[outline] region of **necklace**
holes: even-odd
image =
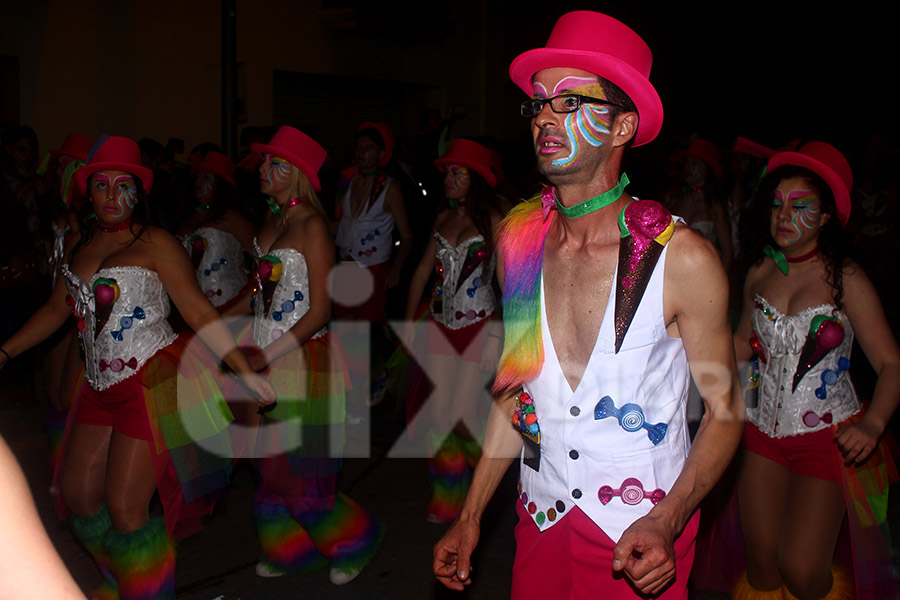
[[[198,213],[202,214],[208,212],[212,206],[212,202],[208,204],[204,205],[199,205],[195,206],[195,211]]]
[[[269,196],[266,200],[270,209],[275,216],[281,216],[283,211],[281,207],[273,200]],[[285,209],[295,206],[300,203],[300,198],[293,198],[288,200],[285,206]]]
[[[630,182],[626,174],[623,173],[617,185],[610,190],[571,207],[566,207],[562,205],[557,197],[556,201],[557,207],[560,213],[567,218],[576,218],[601,209],[613,203],[621,197],[624,189]]]
[[[819,249],[817,245],[813,250],[796,257],[787,257],[779,250],[777,250],[770,245],[766,245],[763,250],[765,255],[770,257],[785,276],[789,274],[789,264],[795,264],[804,262],[813,258],[819,254]]]
[[[130,227],[131,223],[131,217],[119,223],[114,225],[104,225],[98,219],[97,224],[98,228],[105,233],[113,233],[121,231]]]

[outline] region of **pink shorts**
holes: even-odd
[[[635,590],[625,577],[612,571],[612,556],[615,543],[577,507],[571,508],[564,517],[547,530],[541,532],[521,502],[515,502],[519,520],[515,530],[517,548],[513,569],[512,600],[546,600],[550,598],[561,600],[601,599],[608,600],[632,600],[645,597]],[[699,521],[699,510],[691,518],[675,542],[676,578],[656,599],[667,600],[687,600],[687,586],[694,557],[695,542]]]
[[[109,426],[120,433],[133,438],[152,441],[153,437],[147,412],[145,392],[141,375],[142,368],[138,372],[102,391],[94,390],[87,381],[83,380],[78,392],[77,411],[73,422],[89,425]]]
[[[843,477],[840,454],[834,440],[834,431],[831,427],[810,433],[780,438],[769,437],[753,424],[746,421],[742,444],[746,450],[762,456],[784,466],[793,473],[799,474],[842,483]]]

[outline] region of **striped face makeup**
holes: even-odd
[[[772,202],[772,216],[771,231],[773,239],[782,247],[804,245],[808,242],[817,238],[824,221],[821,211],[821,202],[816,192],[810,189],[808,184],[801,177],[794,177],[782,181],[774,192]]]
[[[575,112],[560,115],[565,136],[559,136],[557,132],[539,130],[536,134],[537,151],[539,156],[548,156],[553,167],[564,168],[576,166],[582,161],[588,148],[598,148],[607,142],[610,132],[609,106],[598,104],[583,103]],[[533,98],[549,98],[564,94],[582,95],[600,99],[607,99],[603,89],[595,76],[586,74],[583,76],[567,75],[556,81],[551,91],[540,79],[534,82]]]
[[[133,175],[123,172],[112,171],[95,173],[91,179],[91,195],[95,211],[99,216],[106,218],[100,220],[116,220],[124,217],[136,206],[137,194],[136,184]]]
[[[260,168],[261,180],[261,192],[271,195],[283,190],[292,183],[292,169],[293,165],[284,159],[268,154],[264,155],[264,161]]]
[[[449,199],[460,199],[465,197],[468,191],[471,180],[470,174],[467,168],[456,165],[449,165],[446,170],[444,184],[446,197]]]

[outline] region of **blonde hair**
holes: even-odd
[[[321,202],[313,188],[309,179],[298,167],[292,165],[294,173],[294,179],[291,190],[291,197],[294,197],[308,200],[314,209],[327,219],[326,214]]]

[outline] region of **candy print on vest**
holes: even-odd
[[[625,404],[619,409],[615,406],[614,402],[610,396],[603,396],[594,408],[594,420],[600,420],[610,417],[616,418],[623,429],[628,432],[635,432],[646,428],[648,437],[654,445],[659,444],[665,437],[668,427],[667,423],[660,423],[653,425],[647,423],[642,409],[639,405],[632,403]]]
[[[134,320],[144,320],[146,317],[145,311],[140,306],[136,306],[133,310],[132,314],[121,317],[119,321],[120,329],[116,331],[112,331],[111,334],[114,340],[119,341],[123,341],[123,331],[132,328]]]
[[[674,221],[670,213],[659,203],[647,200],[630,202],[619,214],[620,240],[617,275],[615,315],[615,327],[616,333],[615,352],[618,353],[662,251],[674,232]]]
[[[794,375],[792,391],[796,391],[797,387],[805,374],[823,359],[829,351],[840,345],[844,338],[845,333],[843,324],[840,319],[823,315],[817,315],[812,319],[807,337],[801,352]]]
[[[600,488],[598,492],[598,496],[601,504],[605,505],[609,503],[613,497],[620,497],[623,503],[627,505],[638,505],[642,500],[647,499],[654,505],[658,504],[666,495],[665,491],[658,489],[651,491],[644,490],[643,485],[640,480],[633,478],[627,478],[622,483],[620,489],[613,489],[610,485],[605,485]]]
[[[540,447],[541,439],[540,428],[535,411],[534,402],[530,395],[523,391],[516,399],[516,411],[513,416],[513,425],[517,427],[524,439],[523,463],[536,471],[540,469]]]
[[[111,314],[115,302],[119,299],[121,292],[119,285],[115,279],[107,278],[98,278],[93,285],[93,291],[95,303],[95,325],[94,338],[95,340],[106,324]]]
[[[822,372],[820,377],[822,383],[821,387],[816,389],[815,394],[818,399],[825,400],[827,397],[827,386],[836,384],[842,372],[849,370],[851,363],[849,359],[845,357],[841,357],[838,362],[837,369],[827,369]],[[803,424],[811,428],[816,427],[821,421],[830,425],[833,421],[833,416],[830,411],[820,415],[812,411],[808,411],[802,415]]]

